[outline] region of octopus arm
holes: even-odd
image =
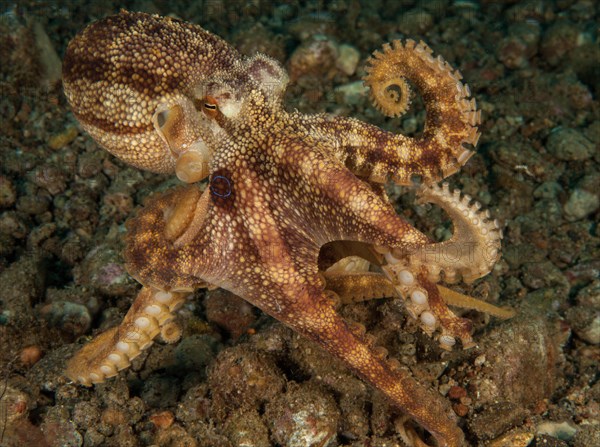
[[[358,375],[381,392],[434,436],[440,446],[462,446],[464,441],[463,434],[452,418],[452,411],[441,395],[433,392],[416,381],[407,370],[402,369],[396,361],[388,359],[385,350],[375,346],[370,336],[365,334],[364,327],[358,324],[346,322],[334,309],[335,303],[323,289],[318,274],[306,276],[303,271],[289,274],[284,282],[275,277],[261,277],[261,283],[272,283],[268,286],[255,288],[253,292],[247,291],[243,297],[302,335],[316,342],[327,351],[341,360]]]
[[[387,116],[394,117],[402,115],[409,107],[411,94],[408,81],[415,86],[422,97],[426,108],[426,119],[424,129],[420,136],[412,137],[390,133],[371,125],[351,118],[317,116],[306,119],[316,135],[336,135],[334,150],[335,156],[358,175],[377,183],[383,183],[390,179],[399,184],[410,185],[417,176],[426,184],[438,181],[454,173],[464,165],[473,153],[472,148],[478,143],[479,133],[477,127],[480,122],[480,113],[467,85],[461,82],[462,75],[450,66],[441,56],[433,57],[432,51],[426,44],[408,40],[404,43],[399,41],[384,45],[383,51],[376,51],[366,67],[365,84],[370,88],[372,101],[377,108]]]
[[[86,386],[102,382],[106,379],[117,375],[119,371],[128,367],[133,359],[140,355],[142,351],[150,347],[155,337],[162,333],[164,341],[173,340],[173,320],[175,316],[174,312],[181,306],[188,294],[167,292],[151,287],[142,287],[132,306],[119,326],[114,327],[100,334],[75,354],[67,364],[66,375],[72,380]]]

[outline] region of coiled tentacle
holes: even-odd
[[[400,183],[406,183],[411,180],[406,175],[420,170],[425,181],[444,178],[452,174],[465,164],[473,153],[466,145],[476,146],[479,136],[477,126],[480,122],[481,112],[477,109],[475,99],[469,99],[470,93],[469,87],[461,82],[462,76],[458,70],[454,70],[441,56],[434,58],[431,49],[423,42],[417,43],[410,39],[403,43],[397,40],[383,46],[383,52],[376,51],[367,63],[365,83],[370,89],[371,98],[375,107],[387,116],[394,117],[402,115],[407,109],[410,103],[411,90],[407,81],[411,82],[416,86],[424,101],[427,113],[423,134],[415,139],[396,138],[397,149],[402,158],[402,146],[409,145],[414,154],[396,166],[396,171],[390,172],[392,179]]]

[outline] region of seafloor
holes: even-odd
[[[477,154],[449,182],[488,207],[504,228],[503,257],[489,276],[457,290],[519,312],[506,322],[473,311],[465,314],[475,322],[476,348],[444,353],[408,319],[402,303],[390,299],[345,306],[343,314],[366,325],[370,333],[419,380],[449,398],[471,445],[505,446],[600,446],[600,237],[599,233],[600,153],[600,86],[599,3],[592,0],[472,1],[464,0],[416,1],[346,0],[332,1],[153,1],[123,2],[3,2],[0,29],[0,446],[338,446],[401,446],[402,415],[325,352],[237,298],[223,291],[201,292],[179,313],[185,336],[176,345],[159,342],[117,377],[89,389],[70,383],[63,375],[65,362],[91,336],[121,321],[139,287],[122,268],[124,224],[151,192],[177,185],[176,178],[133,170],[102,150],[77,124],[62,93],[59,65],[69,39],[90,22],[123,8],[180,17],[214,31],[246,54],[262,51],[284,63],[292,78],[286,106],[308,113],[323,111],[356,117],[408,136],[419,132],[425,113],[418,96],[404,119],[385,119],[371,106],[360,81],[366,58],[388,40],[410,37],[423,40],[462,72],[483,112],[482,134]],[[452,224],[439,210],[415,205],[410,189],[389,188],[400,213],[434,238],[448,237]]]

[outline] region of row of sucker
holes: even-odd
[[[149,287],[143,287],[133,305],[120,325],[101,334],[91,342],[82,348],[69,362],[67,366],[67,377],[86,386],[102,382],[106,379],[117,375],[119,371],[129,366],[132,360],[138,356],[144,350],[151,346],[155,337],[160,334],[165,342],[176,342],[181,334],[181,328],[173,321],[175,317],[174,312],[183,304],[189,293],[168,292]]]
[[[399,248],[377,247],[378,251],[383,255],[386,263],[382,268],[385,275],[394,284],[396,292],[405,300],[407,312],[418,321],[422,329],[431,336],[438,328],[440,332],[438,340],[442,348],[449,350],[456,344],[456,338],[460,338],[464,348],[472,347],[473,343],[467,323],[453,314],[442,301],[439,291],[430,284],[426,287],[425,282],[436,283],[443,279],[446,283],[454,283],[461,279],[468,283],[489,273],[499,258],[502,235],[498,221],[492,220],[488,211],[480,211],[481,205],[467,195],[463,195],[457,190],[451,192],[448,183],[441,185],[423,185],[418,192],[419,203],[432,203],[441,207],[451,217],[454,228],[453,235],[449,240],[416,248]],[[433,289],[434,297],[430,296]],[[423,274],[422,281],[418,279]]]
[[[389,252],[385,256],[388,263],[382,267],[384,274],[394,285],[396,294],[404,300],[406,310],[410,316],[416,320],[421,328],[427,335],[432,336],[438,331],[437,339],[441,348],[451,351],[456,343],[456,338],[460,339],[464,349],[472,348],[473,342],[470,333],[470,324],[467,320],[457,317],[446,305],[441,299],[435,285],[433,290],[435,294],[431,297],[431,287],[428,291],[425,283],[419,277],[418,273],[414,271],[405,263],[395,258]]]
[[[435,184],[421,187],[417,193],[418,203],[432,203],[441,207],[451,217],[454,228],[452,237],[446,241],[425,246],[413,250],[399,249],[392,249],[391,256],[405,261],[412,271],[418,271],[422,268],[426,269],[429,281],[438,282],[443,279],[447,283],[452,284],[462,280],[467,283],[471,283],[489,273],[500,257],[502,234],[500,223],[496,220],[492,219],[488,210],[481,211],[481,204],[475,201],[468,195],[461,195],[459,190],[450,191],[448,183],[443,183],[441,187]]]

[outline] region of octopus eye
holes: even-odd
[[[210,96],[206,96],[203,100],[202,104],[202,108],[206,115],[213,118],[217,116],[218,112],[218,104],[216,99]]]

